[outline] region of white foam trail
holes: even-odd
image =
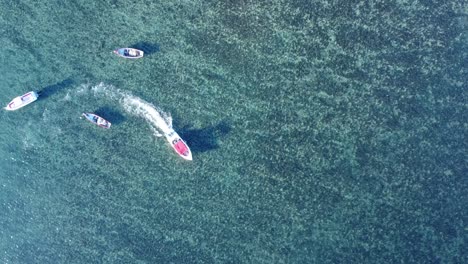
[[[154,133],[158,133],[158,129],[163,133],[170,133],[170,127],[167,122],[164,118],[164,114],[160,113],[155,106],[147,102],[140,98],[133,96],[124,96],[122,100],[123,105],[125,110],[129,113],[138,116],[142,117],[148,121],[152,128]]]
[[[69,93],[67,91],[67,93],[63,99],[65,101],[71,101],[71,97]]]
[[[152,104],[134,95],[127,91],[122,91],[111,85],[107,85],[103,83],[97,85],[92,87],[88,85],[83,85],[78,92],[80,92],[91,89],[95,96],[103,95],[104,94],[107,98],[118,101],[126,112],[132,115],[144,118],[150,126],[155,136],[162,136],[162,133],[168,133],[172,127],[172,120],[171,116]]]

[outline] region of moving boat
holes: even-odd
[[[113,51],[113,52],[119,56],[125,58],[133,59],[142,58],[144,54],[144,52],[140,50],[132,48],[120,48]]]
[[[166,138],[178,155],[186,160],[192,160],[192,154],[188,146],[184,140],[172,129],[167,133],[165,135]]]
[[[101,127],[109,129],[111,127],[111,123],[103,118],[95,114],[91,113],[83,113],[82,116],[83,116],[89,121]]]
[[[39,96],[39,94],[38,93],[34,91],[31,91],[21,96],[19,96],[15,98],[9,103],[5,109],[11,111],[16,110],[33,102],[36,101]]]

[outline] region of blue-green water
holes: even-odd
[[[0,111],[0,263],[467,263],[468,234],[467,127],[468,9],[464,1],[232,1],[0,1],[1,86],[0,102],[5,106],[11,99],[30,90],[43,90],[43,98],[15,112]],[[181,160],[159,134],[154,112],[169,120],[193,150],[193,162]],[[110,130],[101,129],[79,118],[82,111],[97,112],[114,124]],[[127,45],[145,50],[145,58],[132,61],[117,57],[110,51]]]

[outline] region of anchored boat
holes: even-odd
[[[141,58],[144,56],[144,52],[140,50],[132,48],[120,48],[113,51],[116,55],[117,55],[124,58],[133,59]]]
[[[95,114],[91,113],[83,113],[82,116],[83,116],[89,121],[101,127],[109,129],[111,127],[111,123],[103,118]]]
[[[21,96],[19,96],[15,98],[9,103],[5,109],[11,111],[16,110],[25,106],[37,100],[39,96],[39,94],[38,93],[34,91],[31,91]]]

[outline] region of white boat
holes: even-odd
[[[144,52],[140,50],[132,48],[120,48],[113,51],[116,55],[117,55],[124,58],[134,59],[141,58],[144,56]]]
[[[37,100],[39,96],[39,94],[38,93],[34,91],[31,91],[21,96],[19,96],[15,98],[9,103],[5,109],[11,111],[16,110],[25,106]]]
[[[192,154],[188,146],[184,140],[172,129],[167,133],[166,132],[165,136],[167,140],[178,155],[186,160],[192,160]]]
[[[109,129],[111,126],[111,122],[110,122],[99,116],[95,114],[91,113],[82,113],[82,117],[83,116],[89,121],[98,126]]]

